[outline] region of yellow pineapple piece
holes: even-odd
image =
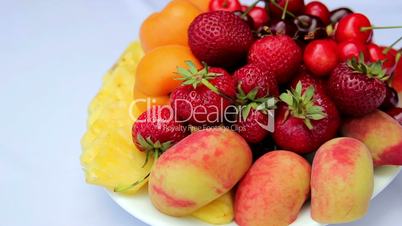
[[[81,161],[85,172],[87,182],[93,184],[103,186],[111,190],[120,187],[125,187],[130,185],[137,181],[141,181],[149,173],[153,163],[151,158],[143,168],[146,156],[144,152],[140,152],[133,144],[130,131],[122,128],[118,128],[102,132],[90,146],[86,151],[91,154],[87,155],[83,154],[81,157]],[[129,194],[135,193],[137,191],[147,182],[147,178],[144,181],[133,187],[123,192]]]
[[[234,216],[233,203],[233,198],[231,192],[228,192],[222,196],[205,206],[192,213],[192,217],[193,216],[205,222],[212,224],[227,224],[233,221]]]

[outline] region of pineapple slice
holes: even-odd
[[[118,128],[102,132],[90,146],[86,151],[87,155],[83,154],[81,157],[81,161],[84,168],[87,182],[93,184],[103,186],[111,190],[121,187],[129,186],[135,182],[143,180],[143,181],[137,185],[124,191],[125,194],[132,194],[139,190],[148,180],[144,179],[150,171],[154,161],[150,159],[147,164],[143,167],[146,158],[145,153],[138,150],[133,143],[131,137],[131,132],[123,128]]]
[[[193,216],[205,222],[212,224],[227,224],[233,221],[234,216],[233,203],[233,198],[231,192],[228,192],[222,196],[203,207],[192,213],[192,217]]]

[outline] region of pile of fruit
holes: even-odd
[[[277,226],[288,225],[295,221],[302,206],[311,198],[311,217],[319,223],[342,223],[357,220],[367,212],[374,185],[373,168],[388,165],[402,165],[402,108],[398,107],[399,98],[398,93],[402,93],[402,70],[401,51],[393,48],[399,40],[387,47],[373,43],[373,30],[377,28],[400,28],[399,26],[374,27],[366,16],[346,8],[341,8],[331,11],[322,3],[315,0],[305,5],[304,0],[258,0],[249,6],[243,5],[237,0],[172,0],[162,11],[151,15],[143,22],[140,32],[140,44],[133,43],[104,78],[103,87],[90,105],[89,112],[88,129],[81,142],[83,150],[81,161],[87,182],[103,186],[117,193],[133,194],[147,183],[149,196],[154,206],[163,213],[177,217],[191,215],[209,223],[226,224],[234,220],[240,226]]]

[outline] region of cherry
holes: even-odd
[[[306,68],[315,75],[320,77],[328,75],[338,64],[337,45],[335,41],[331,39],[321,39],[319,40],[315,40],[308,44],[305,49],[303,58]]]
[[[392,108],[385,112],[392,117],[397,121],[398,121],[401,126],[402,124],[402,108],[397,107],[393,108]]]
[[[380,107],[380,109],[385,110],[395,107],[398,105],[399,99],[398,94],[394,88],[387,86],[386,92],[386,96],[383,102]]]
[[[386,69],[389,74],[391,74],[395,68],[395,60],[397,52],[395,49],[391,48],[388,51],[386,47],[382,47],[377,45],[373,43],[371,43],[367,45],[368,54],[368,58],[371,62],[384,61],[383,66]]]
[[[353,13],[347,15],[340,20],[336,28],[335,35],[335,37],[338,43],[341,42],[352,40],[359,41],[357,42],[365,43],[370,42],[370,41],[372,37],[372,29],[368,30],[362,31],[364,27],[365,28],[371,27],[371,24],[368,18],[362,14],[358,13]]]
[[[272,34],[285,34],[291,37],[292,37],[296,34],[297,28],[295,24],[292,21],[279,19],[275,19],[271,22],[270,27]]]
[[[354,12],[348,8],[339,8],[330,12],[330,17],[329,17],[331,24],[335,24],[339,22],[342,18],[349,14],[351,14]]]
[[[217,11],[221,10],[226,11],[234,11],[241,10],[241,5],[239,1],[240,0],[211,0],[209,4],[209,10],[212,11]]]
[[[282,14],[286,1],[288,1],[288,5],[287,9],[288,13],[294,16],[294,15],[298,15],[303,13],[305,8],[305,5],[304,0],[264,0],[269,3],[269,9],[272,16],[273,17],[280,18]]]
[[[250,28],[253,28],[254,27],[254,23],[253,19],[249,14],[245,15],[243,11],[237,10],[233,12],[236,16],[240,17],[242,20],[248,24]]]
[[[327,33],[325,29],[322,21],[317,17],[309,15],[299,15],[294,19],[294,23],[298,29],[297,33],[298,37],[299,40],[304,41],[310,41],[315,39],[319,39],[327,37]]]
[[[361,51],[362,52],[363,52],[366,60],[368,56],[366,45],[360,42],[352,40],[348,40],[350,41],[345,41],[338,44],[337,49],[338,57],[341,62],[343,62],[354,57],[358,58]]]
[[[305,8],[304,14],[315,16],[321,19],[321,21],[325,24],[323,25],[328,25],[330,22],[330,13],[327,7],[327,6],[320,2],[316,1],[311,1],[313,2],[308,3]]]
[[[398,92],[402,92],[402,60],[399,60],[396,65],[396,67],[393,74],[392,79],[392,87]]]
[[[261,27],[268,24],[269,20],[269,17],[266,9],[262,7],[256,6],[255,6],[249,10],[248,14],[253,20],[253,28],[256,30]],[[248,9],[248,6],[244,6],[243,4],[242,9],[245,13]]]

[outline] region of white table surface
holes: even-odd
[[[107,226],[146,225],[128,214],[113,202],[101,188],[85,184],[83,175],[79,164],[80,146],[79,141],[85,130],[87,105],[99,88],[102,75],[113,63],[131,40],[136,39],[141,21],[153,10],[152,5],[157,8],[166,1],[159,1],[115,0],[76,0],[62,1],[40,0],[19,0],[7,1],[1,0],[0,13],[0,105],[0,226]],[[395,181],[373,201],[367,217],[348,226],[400,226],[402,221],[402,174]],[[401,1],[372,1],[364,1],[364,5],[355,1],[358,9],[369,13],[372,20],[378,24],[394,25],[402,22],[402,16],[394,13],[402,8]],[[389,33],[379,32],[376,40],[386,40],[385,44],[392,43],[402,32],[400,30]],[[348,1],[337,0],[330,5],[342,5]],[[394,10],[393,14],[388,14],[386,10]]]

